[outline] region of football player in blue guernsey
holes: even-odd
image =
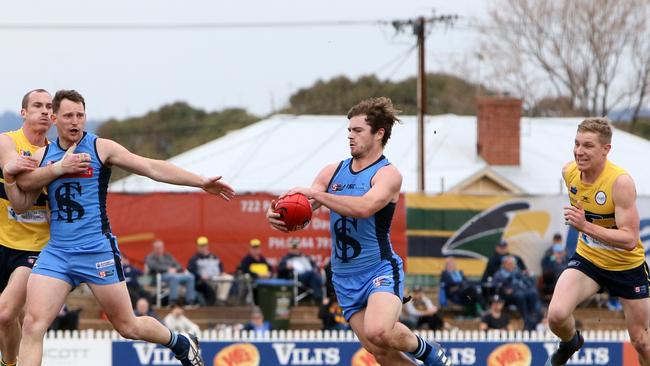
[[[107,187],[112,166],[118,166],[130,172],[168,183],[197,187],[228,200],[234,195],[233,189],[217,177],[207,178],[191,173],[164,161],[145,158],[132,153],[119,144],[84,131],[86,115],[84,98],[75,90],[59,90],[53,98],[53,117],[59,138],[36,152],[34,156],[40,163],[40,167],[30,172],[19,174],[16,179],[19,188],[26,194],[33,194],[34,199],[43,187],[47,186],[51,217],[50,240],[38,258],[27,284],[26,310],[18,359],[19,366],[41,366],[44,335],[72,289],[83,282],[87,283],[114,327],[125,338],[156,343],[167,346],[184,365],[204,365],[195,335],[173,332],[152,317],[135,317],[125,282],[116,238],[112,235],[106,211]],[[77,157],[87,163],[87,168],[79,174],[64,174],[68,157]]]
[[[391,222],[400,193],[402,177],[397,168],[391,164],[383,154],[384,148],[391,135],[392,127],[399,119],[390,99],[381,97],[364,100],[348,111],[348,138],[352,157],[339,163],[328,165],[318,174],[310,188],[300,187],[294,188],[285,194],[302,193],[311,199],[313,210],[322,205],[330,208],[330,227],[332,239],[332,280],[338,301],[346,318],[363,345],[381,365],[414,365],[413,357],[426,365],[445,366],[452,363],[438,343],[429,343],[398,321],[402,306],[404,279],[402,259],[394,252],[389,238]],[[279,214],[274,213],[272,208],[267,211],[267,219],[274,228],[283,231],[288,231]]]

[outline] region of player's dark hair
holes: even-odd
[[[83,97],[80,93],[75,90],[60,90],[56,92],[56,93],[53,99],[53,113],[57,113],[63,100],[66,99],[76,103],[81,103],[85,110],[86,104],[85,106],[85,101]]]
[[[385,146],[391,135],[392,128],[395,122],[400,121],[397,115],[400,111],[394,108],[391,100],[387,97],[378,97],[363,100],[349,110],[346,118],[350,119],[356,116],[362,115],[366,115],[366,121],[371,127],[371,131],[374,135],[380,128],[384,128],[384,135],[382,139],[382,146]]]
[[[27,109],[29,101],[29,97],[30,97],[32,93],[42,92],[46,93],[50,94],[49,93],[47,90],[43,89],[33,89],[28,92],[23,96],[21,106],[22,109]]]

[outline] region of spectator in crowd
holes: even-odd
[[[134,314],[137,316],[149,316],[154,318],[162,323],[160,317],[151,307],[149,299],[145,297],[140,297],[142,298],[137,299],[134,310]]]
[[[257,333],[261,333],[272,330],[272,326],[269,322],[264,320],[264,316],[260,308],[255,307],[252,312],[250,321],[246,324],[244,326],[242,330],[247,331],[254,331]]]
[[[481,283],[485,284],[490,283],[494,276],[494,275],[501,267],[503,257],[508,255],[512,255],[516,259],[516,263],[519,270],[523,272],[527,272],[527,268],[522,258],[509,252],[509,243],[505,240],[501,240],[495,247],[495,252],[489,260],[485,270],[482,277]]]
[[[247,274],[253,279],[262,278],[271,278],[273,273],[271,266],[265,257],[261,254],[261,241],[258,239],[251,239],[250,244],[249,253],[242,260],[239,266],[239,269],[242,273]]]
[[[566,268],[568,263],[563,243],[561,234],[557,233],[553,237],[553,243],[541,261],[541,266],[542,270],[540,292],[543,297],[551,296],[552,295],[557,281],[562,271]]]
[[[509,316],[503,312],[504,304],[505,304],[504,300],[501,296],[497,295],[493,295],[489,300],[489,311],[481,318],[480,327],[481,330],[488,330],[492,329],[501,330],[512,330]]]
[[[503,262],[501,268],[494,276],[494,283],[500,295],[509,303],[515,304],[521,313],[524,323],[525,330],[534,330],[538,321],[540,320],[541,304],[534,280],[524,272],[517,267],[517,260],[513,255],[508,255],[503,258]]]
[[[293,280],[295,276],[303,286],[311,290],[312,297],[317,304],[321,303],[323,297],[322,292],[322,287],[323,281],[318,267],[311,258],[310,258],[299,250],[299,240],[295,239],[290,242],[290,248],[285,256],[281,260],[278,266],[278,277]]]
[[[441,289],[444,293],[447,299],[456,304],[464,306],[470,314],[477,315],[481,313],[483,309],[481,302],[481,291],[480,286],[472,283],[467,279],[462,271],[457,268],[457,264],[453,257],[446,258],[445,270],[441,272]]]
[[[331,298],[335,297],[336,295],[333,286],[332,281],[332,277],[331,258],[327,255],[322,262],[323,271],[325,274],[325,283],[326,291],[325,296]]]
[[[170,329],[177,332],[184,333],[199,334],[200,330],[199,326],[184,315],[184,310],[179,304],[175,304],[172,308],[168,315],[163,320],[164,324]]]
[[[145,264],[150,275],[161,274],[161,281],[169,285],[170,290],[169,299],[169,305],[172,306],[178,303],[179,292],[179,288],[182,283],[185,287],[185,304],[189,307],[197,307],[195,284],[195,279],[193,275],[183,269],[183,268],[173,256],[165,251],[164,242],[161,240],[155,240],[153,243],[153,252],[145,257]]]
[[[420,286],[414,286],[411,300],[405,304],[405,309],[407,316],[412,324],[419,328],[426,324],[431,330],[438,330],[445,327],[445,323],[438,313],[438,307],[435,306],[429,297],[424,294]]]
[[[336,297],[331,298],[327,297],[324,297],[321,306],[319,310],[319,317],[323,323],[323,330],[349,330],[351,329],[344,316],[342,310],[337,301]]]
[[[79,325],[79,314],[82,310],[81,308],[73,310],[70,310],[66,304],[64,304],[48,329],[53,330],[77,330]]]
[[[144,274],[141,270],[131,265],[129,257],[122,256],[122,266],[126,285],[132,302],[132,306],[135,306],[138,299],[142,297],[146,297],[150,302],[153,298],[151,294],[143,288],[140,282],[140,277]]]
[[[218,257],[210,251],[208,238],[204,236],[199,236],[196,241],[197,247],[197,252],[189,259],[187,270],[195,276],[196,287],[197,291],[203,295],[207,305],[214,305],[217,299],[222,304],[226,302],[233,282],[233,276],[224,272],[222,263],[219,257]]]

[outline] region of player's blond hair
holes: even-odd
[[[583,120],[579,125],[577,130],[579,133],[590,132],[598,134],[601,144],[605,145],[611,143],[612,135],[612,129],[610,121],[607,117],[593,117]]]

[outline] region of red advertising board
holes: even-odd
[[[285,253],[291,239],[300,239],[300,249],[319,260],[330,256],[331,241],[329,231],[329,211],[325,208],[321,208],[316,211],[309,226],[305,230],[289,233],[280,232],[271,228],[266,221],[265,213],[275,196],[263,193],[239,195],[229,202],[205,193],[167,193],[133,194],[110,193],[108,197],[107,209],[113,233],[118,236],[118,243],[123,255],[128,256],[136,265],[141,264],[145,257],[151,250],[151,243],[154,238],[162,239],[166,245],[166,249],[174,255],[182,265],[186,265],[188,260],[196,250],[196,238],[203,235],[209,238],[212,252],[221,258],[227,272],[233,272],[242,258],[247,254],[249,241],[253,238],[261,239],[263,253],[269,260],[278,262]],[[391,232],[391,241],[396,252],[405,259],[406,253],[406,215],[403,195],[396,209]]]

